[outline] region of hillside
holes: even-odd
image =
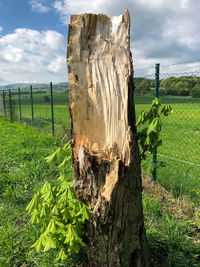
[[[9,84],[4,86],[0,86],[0,90],[7,89],[16,89],[20,87],[22,89],[29,89],[31,84],[33,87],[33,89],[38,89],[38,90],[42,89],[45,90],[49,89],[49,84],[41,83],[17,83],[13,84]],[[56,90],[67,90],[68,88],[68,83],[66,82],[62,82],[54,84],[53,85],[53,89]]]

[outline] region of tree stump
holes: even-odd
[[[133,96],[134,90],[132,60],[130,49],[130,16],[128,10],[125,10],[125,14],[117,17],[108,17],[102,14],[92,14],[72,15],[68,30],[68,47],[67,56],[70,98],[71,127],[72,131],[72,158],[74,181],[74,188],[78,198],[92,207],[93,213],[87,226],[87,261],[85,266],[97,267],[132,266],[130,267],[147,266],[146,244],[142,206],[142,198],[141,171],[135,123],[135,114]]]

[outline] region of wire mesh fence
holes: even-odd
[[[19,121],[26,124],[31,125],[45,132],[46,133],[50,133],[54,135],[62,136],[66,135],[70,139],[70,121],[68,108],[69,100],[68,90],[61,90],[52,88],[51,92],[51,82],[48,89],[45,89],[32,86],[28,88],[20,89],[7,89],[0,91],[0,114],[5,116],[11,120],[15,121]]]
[[[166,187],[174,192],[178,196],[183,194],[187,194],[198,201],[200,200],[200,72],[195,72],[173,73],[160,73],[159,99],[163,105],[168,104],[171,106],[173,111],[171,115],[162,119],[162,130],[161,137],[163,145],[157,148],[156,175],[156,179]],[[138,117],[142,110],[149,110],[151,102],[155,96],[155,79],[154,74],[142,77],[135,77],[136,87],[135,95],[136,113],[136,117]],[[147,154],[147,159],[142,162],[142,168],[147,174],[152,175],[152,156]]]
[[[144,172],[152,176],[169,189],[173,191],[176,195],[186,194],[199,201],[200,199],[200,72],[166,73],[159,73],[159,88],[158,95],[163,105],[170,104],[174,112],[169,116],[162,119],[162,146],[158,147],[153,161],[151,153],[147,155],[146,160],[142,160],[142,168]],[[22,89],[16,89],[0,91],[0,113],[10,119],[19,121],[35,127],[42,130],[47,133],[52,133],[70,139],[70,119],[68,107],[69,101],[69,97],[68,90],[55,90],[53,85],[51,94],[51,86],[47,89],[40,88],[32,86],[32,98],[30,88]],[[135,102],[136,120],[144,109],[148,111],[155,96],[155,74],[134,78],[135,86],[135,94],[134,98]],[[151,170],[156,168],[156,174],[153,174]],[[53,110],[53,118],[52,115],[52,108]]]

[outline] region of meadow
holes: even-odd
[[[182,194],[186,194],[190,198],[196,201],[200,200],[200,142],[200,99],[185,97],[165,97],[160,98],[163,105],[167,105],[170,104],[173,110],[172,114],[168,117],[162,119],[163,128],[162,133],[162,137],[163,142],[162,146],[158,148],[157,165],[157,180],[169,190],[173,191],[176,196],[180,196]],[[69,100],[69,96],[67,91],[54,91],[54,112],[55,132],[56,136],[70,138],[70,119],[68,106]],[[48,91],[47,93],[37,94],[33,94],[34,112],[34,126],[46,133],[51,133],[51,110],[50,101],[45,101],[45,97],[49,96]],[[22,112],[22,121],[30,125],[31,125],[31,115],[30,96],[26,94],[21,94]],[[148,110],[152,101],[153,97],[149,96],[135,96],[135,103],[136,117],[138,117],[142,110]],[[151,175],[152,165],[152,156],[148,154],[146,160],[142,162],[142,167],[146,174]],[[13,104],[14,114],[14,119],[19,120],[18,96],[15,94],[12,98],[14,105]],[[7,107],[8,105],[8,96],[7,98]]]
[[[25,210],[34,193],[41,189],[47,179],[53,185],[58,175],[58,168],[52,163],[48,165],[44,158],[53,152],[57,147],[62,146],[62,141],[57,137],[53,137],[36,130],[29,126],[10,121],[0,116],[0,152],[1,156],[0,169],[0,267],[36,266],[47,267],[55,267],[64,266],[73,267],[78,266],[84,260],[84,256],[83,252],[76,254],[69,254],[68,259],[63,262],[56,262],[55,258],[56,250],[51,249],[47,252],[36,253],[30,246],[35,242],[39,235],[39,227],[35,226],[30,223],[30,216]],[[145,221],[150,257],[150,266],[173,266],[177,267],[182,266],[199,266],[200,259],[199,226],[197,219],[196,212],[197,207],[195,202],[188,201],[187,198],[176,198],[157,183],[153,183],[148,175],[143,174],[143,201]]]

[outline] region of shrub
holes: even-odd
[[[195,98],[199,98],[200,96],[200,85],[198,84],[192,89],[191,94],[191,96]]]

